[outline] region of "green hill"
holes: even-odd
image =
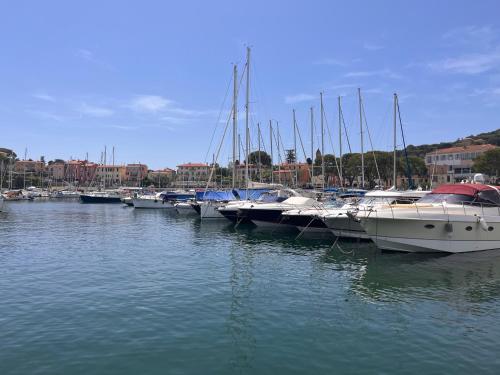
[[[485,133],[481,133],[477,135],[471,135],[464,138],[458,139],[456,141],[436,143],[437,144],[429,144],[416,146],[412,145],[407,145],[407,151],[409,155],[416,156],[422,158],[424,157],[426,153],[432,152],[438,149],[446,148],[450,147],[461,146],[472,144],[492,144],[500,147],[500,129],[498,129],[493,131]]]

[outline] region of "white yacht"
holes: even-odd
[[[358,221],[353,220],[352,214],[356,212],[373,209],[375,207],[393,203],[399,203],[403,205],[411,203],[421,198],[426,195],[429,191],[415,190],[402,191],[392,190],[375,190],[366,193],[364,197],[357,201],[350,202],[339,208],[327,209],[318,212],[319,217],[323,222],[333,233],[337,237],[369,239],[370,238]]]
[[[134,208],[162,209],[174,209],[174,204],[170,201],[165,199],[165,192],[161,192],[153,195],[143,195],[132,198]]]
[[[456,253],[496,249],[500,249],[500,193],[498,188],[482,184],[447,184],[439,187],[412,205],[393,204],[385,206],[381,206],[357,213],[356,217],[369,236],[380,249],[409,252],[439,252]]]
[[[248,202],[244,204],[238,209],[240,217],[250,221],[258,226],[274,226],[279,225],[283,227],[295,227],[283,223],[283,212],[290,210],[310,208],[319,205],[318,201],[312,198],[298,196],[294,196],[280,202],[257,204],[254,202]]]

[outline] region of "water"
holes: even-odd
[[[160,210],[142,211],[115,205],[83,205],[76,202],[8,202],[7,211],[0,214],[0,374],[308,374],[354,373],[443,374],[498,373],[500,366],[500,255],[495,252],[442,256],[381,253],[368,243],[341,242],[342,251],[331,247],[333,241],[307,238],[296,241],[289,235],[264,232],[241,226],[236,230],[226,223],[201,222],[195,218],[180,218]]]

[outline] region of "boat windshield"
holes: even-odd
[[[458,194],[441,194],[428,194],[420,199],[417,203],[440,203],[445,202],[449,204],[461,204],[465,202],[470,203],[474,201],[474,197],[466,195]]]

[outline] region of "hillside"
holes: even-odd
[[[422,158],[426,155],[425,154],[439,149],[457,146],[472,144],[491,144],[495,145],[500,146],[500,129],[498,129],[493,131],[485,133],[481,133],[477,135],[471,135],[461,139],[457,139],[456,141],[436,143],[437,144],[429,144],[416,146],[412,145],[407,145],[407,151],[409,155],[416,156]]]

